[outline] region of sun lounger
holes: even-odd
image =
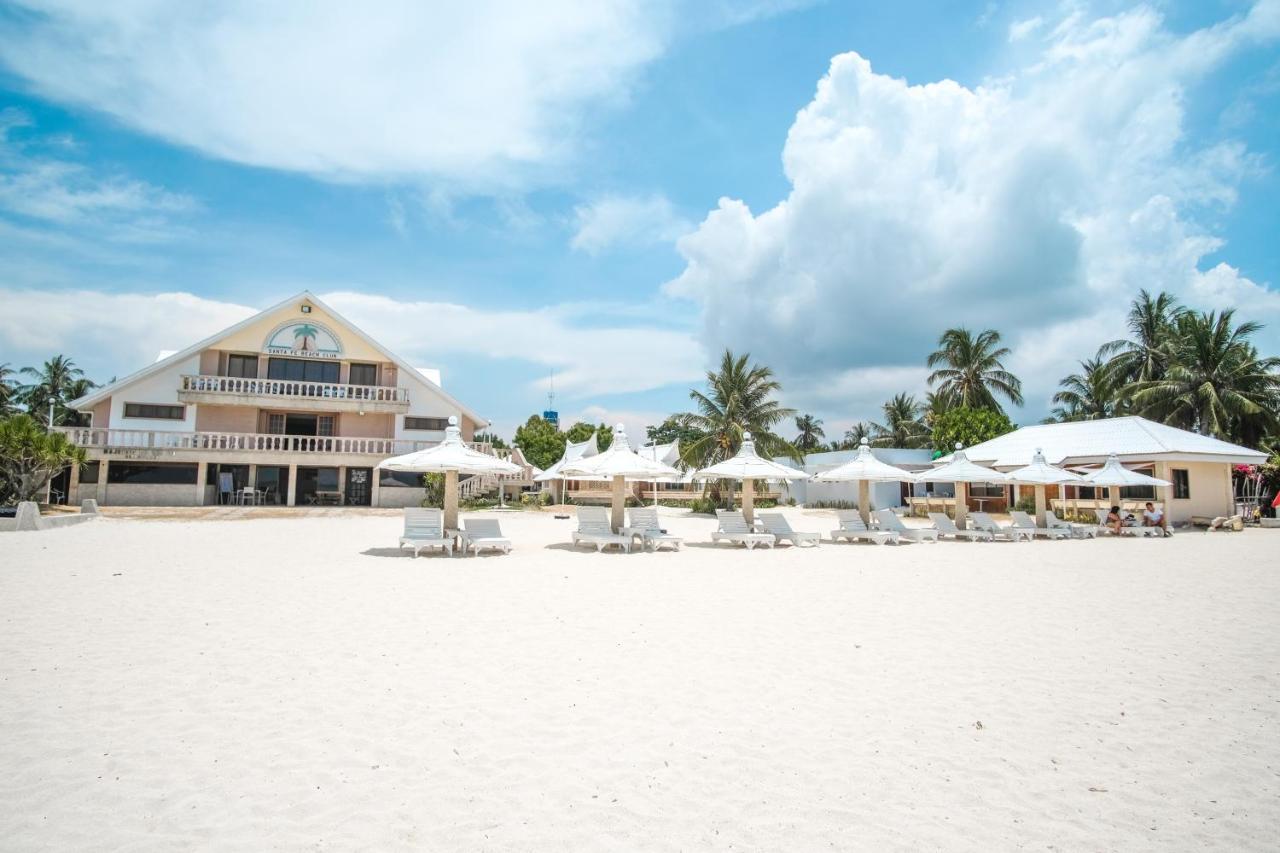
[[[404,508],[404,530],[399,542],[401,548],[411,547],[416,558],[424,548],[440,548],[452,557],[454,546],[454,538],[446,536],[443,527],[443,513],[441,509],[429,508],[408,507]]]
[[[1032,541],[1034,537],[1034,532],[1010,525],[1002,525],[997,522],[988,514],[984,512],[972,512],[970,514],[975,528],[987,530],[991,532],[995,538],[1011,541]]]
[[[477,555],[483,549],[498,550],[505,554],[510,552],[512,547],[511,541],[503,536],[498,519],[465,519],[463,523],[462,542],[464,553],[473,553]]]
[[[794,531],[785,516],[780,513],[760,513],[759,519],[765,531],[773,535],[777,542],[788,541],[797,546],[807,542],[817,546],[820,541],[820,534],[816,532]]]
[[[717,510],[719,528],[711,534],[712,542],[726,541],[731,543],[742,544],[749,550],[758,545],[772,548],[777,540],[772,533],[755,532],[748,524],[740,511]]]
[[[1101,529],[1096,525],[1067,522],[1057,517],[1055,513],[1049,511],[1046,515],[1046,522],[1049,528],[1066,531],[1074,538],[1096,538]]]
[[[639,507],[628,510],[628,526],[620,532],[624,535],[640,539],[643,548],[657,550],[665,545],[679,550],[683,538],[664,532],[661,528],[656,507]]]
[[[1034,519],[1024,512],[1016,510],[1010,510],[1012,525],[1018,529],[1031,531],[1033,536],[1040,536],[1051,539],[1070,538],[1070,531],[1050,526],[1038,527]]]
[[[899,540],[899,534],[892,530],[872,530],[866,526],[858,510],[843,510],[836,513],[839,525],[838,529],[831,532],[832,539],[836,541],[843,539],[850,541],[857,540],[869,541],[881,545],[886,543],[897,544]]]
[[[926,541],[934,543],[938,541],[940,531],[935,527],[907,527],[899,517],[890,509],[882,509],[876,511],[875,515],[881,529],[898,533],[900,539],[915,542],[922,542]]]
[[[594,545],[598,552],[609,546],[617,546],[629,553],[633,542],[632,537],[614,533],[610,525],[607,508],[591,506],[582,506],[577,509],[578,528],[572,535],[572,541],[575,546],[581,544]]]
[[[1154,535],[1158,536],[1163,535],[1159,528],[1144,527],[1137,525],[1126,525],[1122,524],[1120,528],[1120,535],[1143,537]],[[1108,510],[1095,509],[1095,513],[1098,519],[1100,529],[1115,536],[1115,529],[1107,523]]]
[[[956,526],[953,520],[943,512],[931,512],[927,515],[934,522],[934,526],[938,529],[940,537],[950,536],[958,540],[963,538],[972,541],[992,541],[994,537],[990,531],[979,529],[962,529]]]

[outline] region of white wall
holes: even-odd
[[[195,374],[199,372],[199,355],[197,354],[124,388],[113,394],[111,401],[110,428],[114,429],[135,430],[153,430],[171,432],[190,432],[195,430],[196,405],[187,405],[183,421],[151,419],[127,418],[123,415],[125,403],[151,403],[171,405],[177,404],[182,374]]]

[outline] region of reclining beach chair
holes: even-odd
[[[712,542],[726,541],[744,545],[749,550],[760,544],[771,549],[777,541],[772,533],[756,532],[748,525],[740,511],[716,510],[719,526],[711,535]]]
[[[928,516],[933,522],[938,531],[940,537],[950,536],[958,541],[963,538],[972,541],[992,541],[994,537],[990,531],[979,529],[960,529],[949,516],[941,512],[929,512]]]
[[[639,507],[628,510],[628,525],[620,532],[624,535],[640,539],[642,548],[656,550],[665,545],[679,551],[683,538],[662,531],[656,507]]]
[[[439,547],[452,557],[454,546],[453,537],[446,537],[443,527],[443,510],[435,508],[405,507],[404,512],[404,530],[399,542],[401,548],[412,547],[415,559],[423,549]]]
[[[1023,530],[1031,531],[1033,537],[1040,536],[1051,539],[1071,538],[1070,531],[1050,526],[1038,527],[1034,519],[1027,513],[1016,510],[1009,510],[1013,527]]]
[[[1099,532],[1098,525],[1073,523],[1065,521],[1056,516],[1054,512],[1050,511],[1046,515],[1046,525],[1052,529],[1065,531],[1074,538],[1096,538]]]
[[[1162,532],[1157,528],[1150,528],[1136,525],[1130,526],[1121,524],[1120,535],[1143,537],[1151,535],[1161,536]],[[1108,510],[1095,509],[1095,513],[1098,519],[1098,530],[1115,536],[1115,530],[1106,522]]]
[[[839,528],[831,532],[831,536],[834,541],[844,539],[849,541],[858,540],[868,541],[881,545],[886,543],[897,544],[899,540],[899,534],[893,530],[872,530],[865,525],[858,510],[842,510],[836,512]]]
[[[816,532],[794,531],[785,516],[780,513],[761,513],[758,517],[761,524],[765,531],[773,535],[777,542],[788,541],[796,547],[807,542],[817,546],[820,542],[820,534]]]
[[[480,551],[485,549],[498,550],[505,554],[510,553],[512,546],[511,541],[503,536],[498,519],[463,519],[462,543],[464,553],[471,553],[478,555]]]
[[[938,543],[940,532],[937,527],[907,527],[899,517],[890,509],[876,510],[875,515],[881,529],[896,532],[901,539],[914,542],[927,542]]]
[[[616,545],[629,553],[632,546],[632,537],[614,533],[610,525],[607,508],[597,506],[582,506],[577,509],[578,528],[572,535],[572,541],[575,546],[582,544],[594,545],[598,552],[611,545]]]
[[[1011,541],[1032,541],[1034,537],[1034,532],[1011,525],[1002,525],[997,522],[988,513],[977,511],[970,513],[975,528],[990,531],[995,538]]]

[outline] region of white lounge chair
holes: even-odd
[[[1162,536],[1162,531],[1158,528],[1151,528],[1138,525],[1129,526],[1121,524],[1120,534],[1129,536],[1146,537],[1151,535]],[[1095,513],[1098,519],[1100,529],[1115,536],[1115,530],[1106,522],[1109,511],[1095,508]]]
[[[766,532],[772,534],[777,542],[788,541],[797,547],[806,542],[816,546],[820,541],[820,534],[816,532],[797,531],[793,530],[785,516],[780,513],[760,513],[759,518],[760,522]]]
[[[628,510],[628,525],[620,532],[624,535],[640,538],[642,548],[656,550],[664,546],[669,546],[678,551],[683,540],[675,535],[664,532],[661,528],[656,507],[638,507]]]
[[[582,544],[594,545],[598,552],[609,546],[617,546],[629,553],[632,546],[632,537],[614,533],[609,522],[608,511],[605,507],[589,506],[582,506],[577,509],[578,529],[571,535],[574,546]]]
[[[711,538],[713,542],[727,541],[733,543],[745,545],[748,550],[760,545],[772,548],[777,540],[773,534],[753,531],[740,511],[717,510],[717,515],[719,526],[717,530],[712,533]]]
[[[994,537],[990,531],[979,529],[964,529],[958,528],[949,516],[941,512],[929,512],[928,515],[938,530],[940,537],[950,536],[957,540],[963,538],[972,541],[992,541]]]
[[[987,530],[991,532],[995,538],[1016,542],[1021,541],[1032,541],[1035,532],[1011,525],[1003,525],[999,523],[987,513],[983,512],[970,513],[975,528]]]
[[[1039,527],[1031,516],[1024,512],[1017,510],[1010,510],[1010,516],[1014,527],[1023,530],[1029,530],[1033,536],[1041,536],[1045,538],[1055,539],[1070,538],[1071,534],[1069,530],[1065,530],[1051,526]]]
[[[832,539],[836,541],[843,539],[850,541],[857,540],[869,541],[881,545],[886,543],[897,544],[899,540],[899,534],[892,530],[872,530],[863,522],[859,510],[845,510],[836,512],[839,528],[831,532]]]
[[[399,541],[400,548],[411,547],[415,558],[425,548],[440,548],[452,557],[454,546],[454,538],[444,534],[442,509],[433,508],[405,507],[404,512],[404,531]]]
[[[1048,528],[1067,531],[1069,535],[1075,538],[1096,538],[1101,529],[1096,525],[1073,523],[1062,520],[1053,512],[1049,512],[1045,515]]]
[[[935,543],[939,540],[940,531],[935,527],[907,527],[897,515],[891,509],[882,509],[876,511],[875,515],[882,530],[896,531],[901,539],[914,542],[930,542]]]
[[[485,549],[498,550],[505,554],[510,553],[512,546],[511,540],[503,536],[498,519],[465,519],[463,523],[462,542],[464,553],[471,553],[478,555],[480,551]]]

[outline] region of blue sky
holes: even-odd
[[[687,392],[724,346],[751,352],[780,372],[788,404],[826,419],[832,438],[899,390],[922,392],[928,343],[953,322],[1001,329],[1028,388],[1021,421],[1041,418],[1058,379],[1120,330],[1125,305],[1140,287],[1171,290],[1198,308],[1232,307],[1269,325],[1262,344],[1280,350],[1280,215],[1276,166],[1280,144],[1280,7],[1274,0],[1183,3],[969,3],[629,2],[518,4],[489,0],[460,11],[391,4],[375,18],[341,6],[218,4],[202,10],[154,3],[0,5],[0,333],[0,361],[21,365],[64,351],[99,379],[124,373],[304,287],[317,292],[412,362],[442,368],[446,387],[507,431],[545,404],[546,377],[555,370],[562,413],[641,426],[687,406]]]

